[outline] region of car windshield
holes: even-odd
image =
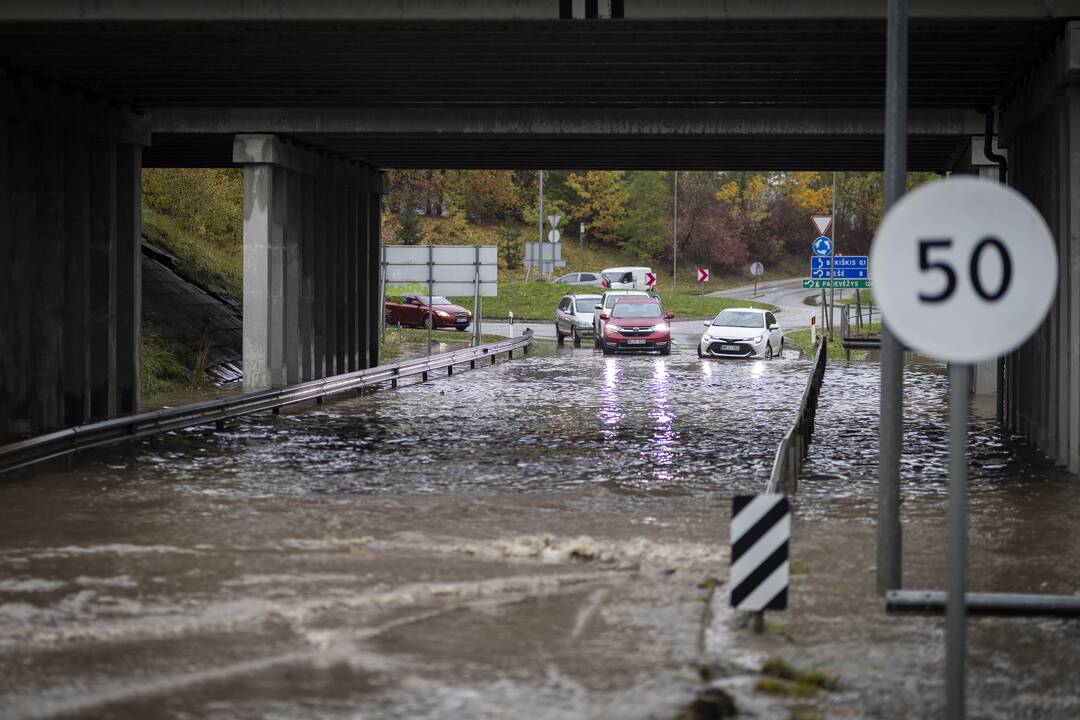
[[[576,301],[576,311],[579,313],[593,313],[595,306],[599,301],[599,297],[578,297]]]
[[[715,326],[720,326],[750,328],[760,328],[764,327],[764,315],[759,313],[731,310],[724,310],[716,316],[712,323]]]
[[[654,302],[628,302],[615,305],[611,315],[614,318],[657,318],[661,317],[661,309],[659,304]]]
[[[619,294],[621,295],[610,295],[606,296],[604,305],[608,308],[614,306],[617,301],[625,297],[632,297],[636,295],[625,295]],[[636,296],[643,298],[644,294]]]
[[[450,300],[444,297],[440,296],[434,296],[431,298],[433,302],[428,302],[428,296],[418,296],[418,300],[425,304],[436,305],[448,305],[452,304]]]

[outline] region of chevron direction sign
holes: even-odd
[[[788,497],[782,494],[763,494],[759,495],[733,497],[733,509],[731,525],[731,543],[730,600],[732,607],[741,611],[786,610],[789,579],[789,546],[791,519]]]

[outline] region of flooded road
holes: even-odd
[[[80,456],[74,463],[26,474],[0,485],[0,717],[191,718],[672,718],[702,686],[701,667],[727,678],[747,717],[787,717],[786,707],[755,698],[741,681],[759,657],[779,654],[841,674],[848,690],[821,701],[830,714],[887,718],[918,696],[935,708],[935,663],[941,661],[940,619],[886,618],[872,591],[877,366],[836,363],[827,373],[817,439],[796,503],[792,606],[783,640],[730,631],[721,586],[713,597],[711,578],[725,578],[730,497],[763,489],[777,444],[793,419],[810,363],[791,355],[768,362],[701,362],[685,341],[671,357],[605,357],[591,350],[539,344],[527,359],[296,412],[235,421],[224,432],[194,431]],[[1077,590],[1076,483],[1022,457],[984,421],[975,423],[973,485],[985,490],[973,504],[973,589],[1007,590],[1041,577],[1049,593]],[[906,528],[908,575],[928,588],[941,586],[946,426],[942,368],[928,364],[909,373]],[[1077,629],[1059,621],[980,620],[971,641],[997,678],[1046,662],[1024,688],[1034,697],[1053,685],[1053,669],[1080,661]],[[1021,630],[1025,641],[1003,647],[1002,621]],[[913,674],[898,685],[883,679],[890,664]],[[1062,691],[1055,707],[1072,712],[1074,699]],[[881,648],[891,655],[861,668]],[[1055,520],[1031,520],[1046,508]]]

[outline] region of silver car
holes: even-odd
[[[594,345],[595,349],[602,349],[601,340],[603,333],[603,327],[604,323],[598,316],[603,312],[609,312],[618,298],[631,296],[642,297],[648,297],[649,293],[643,291],[627,290],[614,290],[603,293],[600,300],[595,306],[592,322]]]
[[[581,338],[591,336],[593,332],[593,316],[595,312],[595,305],[600,302],[602,296],[594,294],[580,294],[576,295],[568,294],[561,299],[556,311],[556,335],[558,344],[562,345],[566,337],[571,337],[575,346],[580,346]]]
[[[599,272],[577,272],[564,275],[552,281],[553,284],[576,285],[602,287],[605,280]]]
[[[722,311],[710,322],[705,320],[704,325],[708,328],[702,336],[697,351],[699,357],[733,357],[740,358],[759,357],[768,359],[782,356],[785,344],[783,331],[772,312],[755,308],[730,308]]]

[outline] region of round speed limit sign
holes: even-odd
[[[972,178],[955,178],[924,185],[903,198],[887,213],[871,247],[870,269],[875,295],[889,329],[907,346],[924,354],[955,362],[974,362],[993,358],[1017,347],[1037,329],[1050,306],[1057,288],[1057,256],[1051,232],[1034,206],[1018,192],[996,182]]]

